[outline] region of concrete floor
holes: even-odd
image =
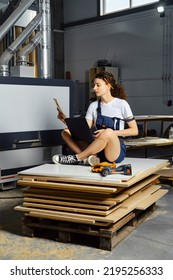
[[[40,238],[30,238],[22,235],[21,220],[24,214],[14,210],[14,207],[22,202],[22,194],[19,186],[15,189],[6,191],[0,191],[0,259],[3,260],[81,260],[173,260],[173,188],[167,184],[162,187],[169,190],[168,193],[157,202],[155,211],[140,225],[133,231],[111,251],[107,251],[88,246],[63,243],[51,240]]]

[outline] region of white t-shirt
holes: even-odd
[[[126,100],[121,99],[117,98],[114,98],[113,100],[105,104],[100,103],[101,109],[101,114],[111,118],[116,117],[125,120],[133,116],[133,114],[129,105]],[[98,101],[93,101],[89,106],[86,115],[86,119],[93,120],[95,125],[96,122],[97,116]],[[119,129],[122,130],[124,129],[125,123],[125,122],[120,120],[120,124]],[[114,129],[116,126],[116,118],[115,120]]]

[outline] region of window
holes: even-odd
[[[130,1],[131,3],[131,7],[143,6],[144,5],[151,4],[157,2],[159,2],[159,0],[154,0],[156,1],[152,0],[134,0]]]
[[[101,14],[102,15],[103,15],[115,12],[121,11],[127,9],[133,8],[146,5],[149,4],[156,3],[154,2],[159,2],[159,0],[100,0]]]

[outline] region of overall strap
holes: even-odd
[[[129,119],[123,119],[116,117],[112,117],[113,120],[117,120],[116,125],[116,130],[119,130],[120,125],[120,121],[129,122],[135,119],[134,117],[133,117]],[[98,114],[101,114],[101,109],[100,100],[98,100],[98,105],[97,110]]]
[[[101,114],[101,109],[100,100],[98,100],[98,103],[97,112]]]

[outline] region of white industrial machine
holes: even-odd
[[[47,79],[21,78],[7,77],[0,77],[0,159],[0,168],[1,172],[0,179],[0,189],[5,189],[13,186],[15,181],[15,175],[19,170],[45,163],[50,162],[52,155],[61,151],[63,142],[61,136],[61,132],[65,125],[57,119],[57,112],[53,98],[57,98],[67,116],[74,116],[74,81]]]

